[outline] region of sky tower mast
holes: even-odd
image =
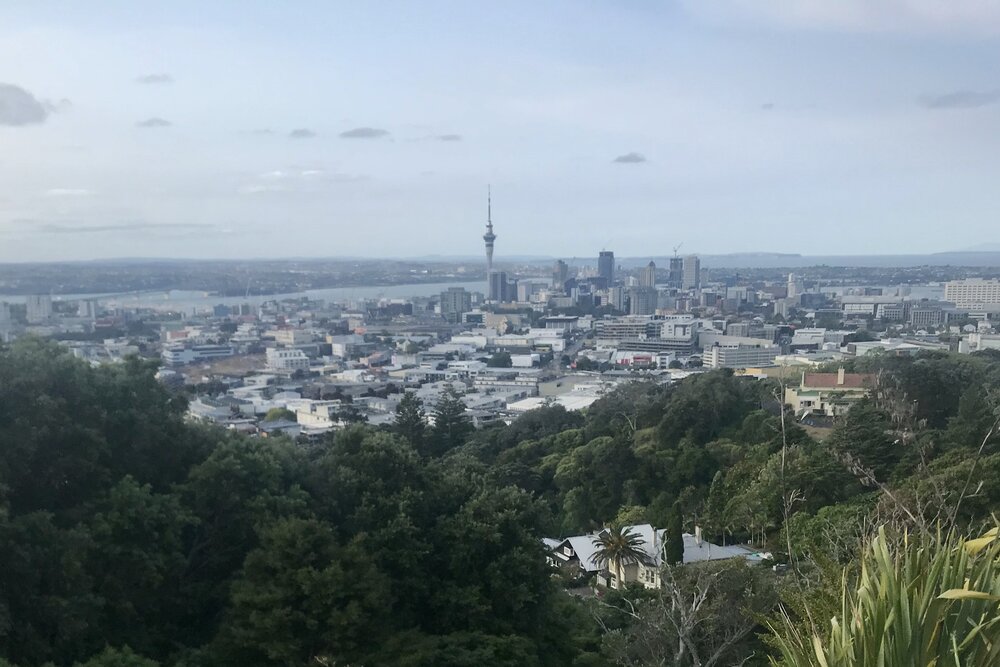
[[[490,186],[488,186],[488,207],[486,233],[482,236],[485,243],[487,266],[487,274],[491,273],[493,269],[493,261],[494,243],[496,236],[493,230],[493,226],[491,218],[491,193]]]

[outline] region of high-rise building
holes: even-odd
[[[497,302],[504,302],[510,300],[508,294],[508,280],[506,271],[497,271],[495,270],[488,273],[489,285],[488,297],[490,301]]]
[[[700,277],[701,270],[699,257],[694,255],[690,255],[683,258],[683,266],[682,289],[696,289],[701,286]]]
[[[608,291],[608,304],[615,310],[621,312],[626,312],[626,289],[620,286],[610,287]]]
[[[650,261],[647,266],[641,269],[639,277],[639,287],[654,287],[656,283],[656,266],[654,262]]]
[[[552,287],[558,289],[563,289],[568,277],[568,265],[563,260],[557,260],[554,265],[552,281]]]
[[[658,293],[656,289],[652,287],[635,287],[629,290],[629,315],[649,315],[654,314],[658,305]]]
[[[459,322],[463,313],[471,311],[471,294],[462,287],[450,287],[441,293],[440,301],[441,309],[441,315],[450,322]]]
[[[668,284],[671,287],[679,289],[682,287],[683,279],[683,259],[678,256],[672,256],[669,261]]]
[[[47,322],[53,315],[52,304],[50,295],[29,295],[26,300],[26,313],[28,324],[35,324]]]
[[[799,277],[794,273],[789,273],[787,281],[787,297],[791,299],[799,299],[804,291],[804,285],[800,277]]]
[[[5,302],[0,302],[0,326],[9,325],[12,319],[11,317],[10,308],[9,304]]]
[[[600,251],[598,259],[598,277],[604,279],[609,287],[614,283],[615,265],[614,253],[611,251]]]

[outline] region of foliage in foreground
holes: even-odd
[[[988,667],[1000,663],[1000,546],[995,528],[983,537],[968,541],[958,538],[954,532],[945,535],[920,532],[890,541],[883,527],[864,549],[859,577],[853,584],[845,580],[840,613],[831,620],[828,638],[822,639],[818,630],[808,634],[787,615],[779,626],[771,626],[781,658],[771,662],[789,667],[863,667],[876,664],[885,667]]]

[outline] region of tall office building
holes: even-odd
[[[12,319],[10,311],[10,307],[8,303],[4,302],[0,302],[0,326],[7,325],[11,323]]]
[[[502,302],[509,301],[508,290],[508,280],[506,272],[494,270],[490,272],[488,276],[489,280],[489,289],[488,293],[490,301],[497,302]]]
[[[552,287],[558,289],[563,289],[568,277],[568,266],[563,260],[557,260],[554,265],[552,281]]]
[[[626,288],[619,286],[609,288],[608,293],[608,304],[616,311],[624,313],[627,309],[626,296]]]
[[[450,322],[459,322],[463,313],[471,311],[471,294],[462,287],[450,287],[442,292],[440,298],[441,312],[442,316]]]
[[[656,266],[654,262],[650,261],[647,266],[641,269],[639,276],[639,287],[654,287],[656,283]]]
[[[654,314],[658,305],[658,291],[652,287],[636,287],[629,290],[629,315],[650,315]]]
[[[598,276],[606,281],[607,286],[611,286],[614,280],[615,268],[614,252],[610,251],[600,251],[598,259]]]
[[[682,287],[683,281],[683,259],[680,257],[675,255],[669,259],[668,286],[678,289]]]
[[[28,324],[35,324],[47,322],[51,317],[53,312],[51,299],[51,295],[29,295],[26,300],[26,313]]]
[[[683,266],[682,289],[696,289],[700,287],[700,260],[698,256],[690,255],[683,258]]]
[[[787,298],[796,299],[800,297],[804,291],[804,286],[802,280],[793,273],[789,273],[787,281]]]

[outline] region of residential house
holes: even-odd
[[[792,408],[796,416],[800,418],[814,416],[836,417],[846,413],[852,405],[866,396],[874,384],[875,376],[871,374],[846,373],[843,367],[836,373],[803,373],[799,385],[786,387],[784,402]]]
[[[547,538],[543,540],[550,553],[548,559],[552,565],[593,577],[597,585],[617,589],[625,585],[640,583],[646,588],[655,589],[662,587],[661,572],[663,565],[663,545],[665,530],[655,528],[649,524],[641,524],[622,528],[641,538],[641,546],[644,556],[639,562],[626,564],[616,573],[614,564],[595,562],[594,556],[598,549],[599,538],[607,529],[590,534],[569,537],[559,540]],[[683,533],[684,549],[683,564],[741,557],[749,560],[760,559],[759,553],[746,547],[736,545],[720,546],[703,540],[699,527],[694,534]]]

